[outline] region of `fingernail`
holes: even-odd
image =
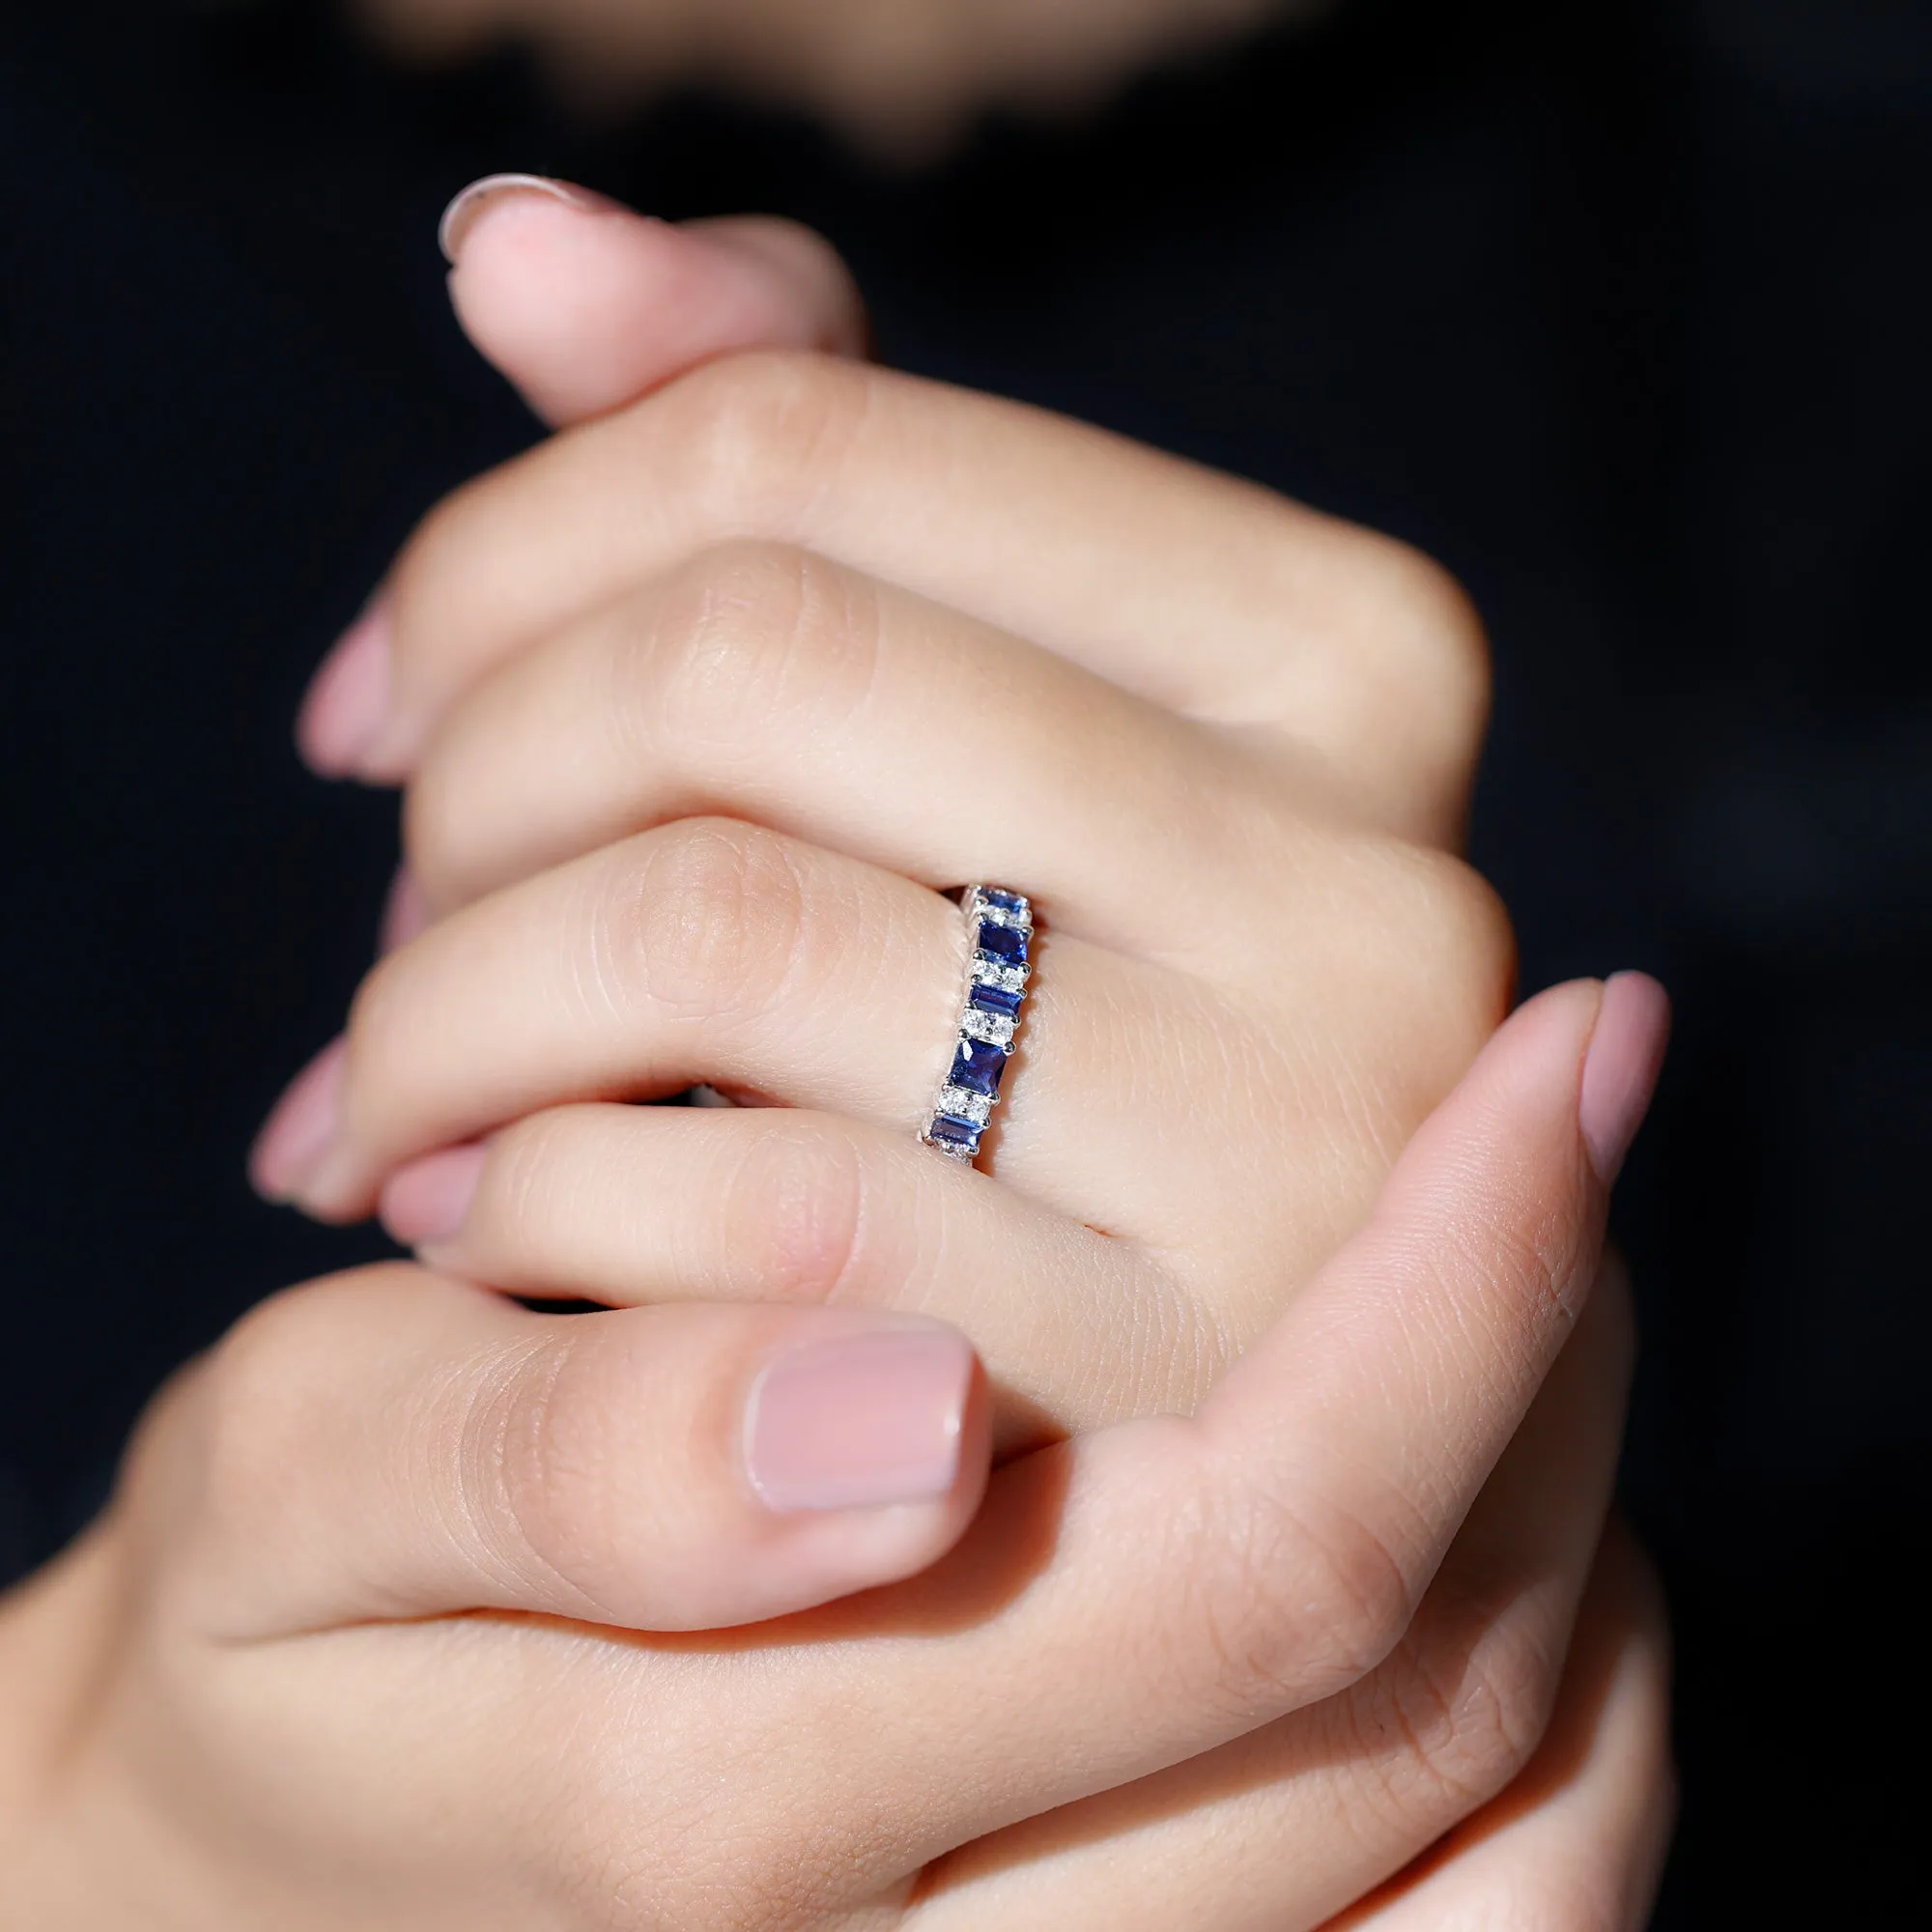
[[[403,866],[395,873],[385,901],[379,931],[379,952],[384,955],[408,944],[425,930],[431,922],[427,899],[418,881],[408,867]]]
[[[336,1130],[346,1056],[346,1040],[338,1036],[297,1075],[274,1107],[256,1141],[249,1159],[250,1178],[258,1192],[270,1201],[283,1202],[290,1200],[331,1143]]]
[[[487,1148],[473,1144],[446,1149],[411,1162],[391,1176],[383,1191],[380,1212],[384,1227],[397,1241],[409,1247],[448,1240],[460,1231],[475,1194],[487,1157]]]
[[[500,173],[479,179],[460,191],[445,209],[439,225],[438,242],[444,258],[453,267],[457,265],[463,244],[485,209],[500,200],[519,195],[545,196],[585,213],[607,213],[620,205],[593,192],[554,179],[526,173]]]
[[[347,777],[357,771],[381,730],[386,711],[390,687],[391,621],[387,599],[379,595],[335,644],[315,673],[301,706],[297,726],[298,747],[311,769],[326,777]]]
[[[1648,1109],[1663,1061],[1671,1022],[1668,996],[1658,981],[1640,973],[1621,973],[1607,980],[1584,1065],[1577,1117],[1595,1170],[1605,1186],[1613,1183]]]
[[[962,1428],[974,1375],[975,1355],[963,1337],[950,1330],[907,1327],[870,1331],[804,1345],[771,1362],[753,1389],[747,1415],[746,1455],[749,1477],[768,1508],[783,1512],[868,1508],[938,1499],[952,1491],[958,1474]]]

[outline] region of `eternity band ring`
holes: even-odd
[[[952,1056],[935,1102],[919,1138],[966,1165],[976,1160],[1024,1010],[1034,922],[1030,902],[1023,895],[1003,889],[974,884],[964,891],[960,903],[968,940],[968,969]]]

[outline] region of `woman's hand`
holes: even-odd
[[[411,1267],[320,1283],[269,1303],[156,1404],[105,1522],[1,1616],[0,1918],[46,1932],[112,1926],[292,1932],[641,1932],[642,1927],[1156,1932],[1311,1927],[1366,1895],[1366,1924],[1636,1926],[1663,1819],[1662,1644],[1653,1608],[1619,1544],[1597,1549],[1619,1435],[1629,1315],[1613,1275],[1593,1295],[1606,1183],[1640,1115],[1662,1038],[1653,990],[1632,980],[1557,988],[1516,1014],[1404,1154],[1369,1220],[1192,1416],[1126,1422],[1010,1463],[952,1554],[910,1583],[728,1634],[648,1636],[638,1627],[753,1616],[902,1571],[956,1534],[986,1466],[969,1351],[944,1328],[863,1311],[685,1306],[551,1318]],[[829,1466],[822,1429],[785,1427],[830,1408],[873,1419]],[[1420,1869],[1414,1856],[1460,1824],[1452,1853]]]
[[[1454,586],[1405,548],[1075,424],[823,355],[749,355],[713,361],[458,494],[409,547],[361,652],[367,704],[322,706],[338,765],[409,781],[409,861],[439,923],[383,964],[358,999],[346,1062],[333,1055],[263,1146],[264,1184],[329,1217],[367,1213],[386,1180],[392,1225],[454,1269],[524,1293],[587,1294],[615,1303],[772,1294],[917,1307],[965,1320],[1004,1390],[1007,1440],[1193,1403],[1365,1211],[1392,1155],[1494,1027],[1509,998],[1510,936],[1488,890],[1453,856],[1485,708],[1480,639]],[[964,955],[956,912],[930,889],[977,876],[1029,891],[1045,915],[1032,1002],[990,1147],[996,1189],[914,1143],[951,1052]],[[782,1106],[706,1113],[606,1106],[703,1082]],[[548,208],[609,244],[626,220]],[[438,1148],[495,1139],[396,1175]]]
[[[683,1242],[683,1293],[724,1290],[756,1297],[778,1287],[811,1293],[819,1284],[796,1265],[798,1255],[822,1265],[844,1238],[823,1200],[838,1201],[837,1166],[810,1157],[745,1164],[735,1141],[711,1142],[713,1163],[731,1170],[736,1186],[718,1207],[720,1238],[708,1249],[692,1238],[696,1213],[664,1230],[621,1210],[642,1177],[626,1160],[627,1150],[672,1163],[660,1199],[679,1200],[677,1155],[715,1128],[712,1117],[639,1115],[630,1109],[564,1112],[503,1138],[474,1196],[480,1156],[473,1150],[431,1158],[390,1183],[391,1215],[406,1232],[433,1233],[460,1221],[457,1237],[438,1252],[456,1266],[518,1288],[575,1290],[581,1281],[620,1301],[637,1294],[638,1256]],[[559,416],[596,408],[668,377],[721,312],[732,320],[712,338],[723,349],[758,339],[742,319],[760,310],[782,339],[850,346],[857,334],[848,291],[795,235],[764,256],[762,289],[747,290],[747,266],[703,253],[718,239],[643,226],[620,215],[582,220],[527,202],[492,219],[453,277],[467,319],[534,399]],[[1635,1922],[1658,1843],[1660,1649],[1654,1618],[1634,1615],[1632,1592],[1597,1581],[1590,1595],[1622,1606],[1586,1615],[1585,1630],[1615,1634],[1607,1649],[1586,1643],[1570,1669],[1550,1742],[1498,1807],[1481,1807],[1459,1834],[1454,1855],[1376,1900],[1376,1912],[1435,1913],[1449,1897],[1496,1915],[1498,1873],[1517,1906],[1527,1898],[1533,1923],[1563,1922],[1550,1901],[1590,1902],[1591,1922]],[[1320,1871],[1328,1833],[1311,1821],[1306,1843],[1282,1837],[1284,1801],[1301,1767],[1293,1751],[1250,1743],[1182,1765],[1157,1778],[955,1857],[959,1873],[1019,1861],[1038,1924],[1125,1923],[1107,1875],[1119,1860],[1146,1860],[1177,1889],[1163,1895],[1156,1884],[1136,1895],[1146,1922],[1247,1923],[1240,1875],[1274,1871],[1289,1842]],[[1040,1218],[995,1228],[997,1265],[974,1262],[986,1229],[965,1225],[969,1250],[962,1262],[959,1211],[945,1203],[909,1230],[903,1278],[879,1288],[853,1270],[843,1293],[896,1294],[911,1305],[952,1304],[978,1334],[1006,1321],[1010,1382],[1057,1408],[1057,1417],[1009,1399],[1008,1445],[1034,1439],[1059,1422],[1191,1398],[1191,1391],[1133,1378],[1164,1346],[1158,1302],[1150,1321],[1130,1299],[1121,1326],[1094,1335],[1094,1315],[1117,1310],[1111,1282],[1091,1272],[1096,1255],[1118,1255],[1121,1243],[1054,1250],[1055,1231]],[[1588,1428],[1589,1401],[1573,1392],[1545,1427],[1548,1437],[1519,1452],[1567,1493],[1567,1514],[1546,1505],[1543,1524],[1592,1525],[1602,1515],[1600,1480],[1572,1438]],[[875,1234],[937,1177],[929,1157],[899,1143],[890,1152],[902,1162],[911,1189],[863,1218]],[[1025,1359],[1057,1356],[1084,1368],[1086,1382],[1069,1404],[1064,1389],[1025,1387]],[[1452,822],[1460,808],[1460,782],[1421,786],[1407,804],[1415,821]],[[571,729],[554,729],[547,744],[558,776],[571,782],[575,753],[603,741],[601,717],[574,743]],[[356,724],[362,752],[389,707],[323,704],[324,723]],[[1615,1387],[1614,1352],[1581,1351],[1577,1389]],[[533,286],[550,296],[575,276],[594,294],[560,324],[555,303],[528,300]],[[936,1291],[916,1272],[922,1250],[953,1250],[953,1273]],[[1574,1571],[1583,1548],[1573,1539],[1567,1554],[1550,1545],[1543,1553],[1551,1573]],[[1644,1775],[1632,1775],[1630,1755],[1603,1742],[1611,1735],[1641,1740]],[[1069,1829],[1092,1838],[1088,1851],[1039,1855]],[[1259,1922],[1277,1925],[1282,1900],[1264,1884],[1259,1895]],[[1538,1666],[1545,1690],[1561,1666],[1561,1640]],[[1475,1788],[1431,1815],[1461,1816],[1481,1795]],[[1491,1634],[1476,1610],[1467,1639],[1473,1653]],[[727,1129],[797,1125],[768,1114]],[[586,305],[605,320],[585,340],[580,324]],[[1189,1124],[1212,1145],[1212,1110]],[[668,309],[652,298],[671,283],[681,298]],[[531,1136],[553,1160],[524,1158]],[[1279,1270],[1272,1293],[1287,1293],[1293,1268]],[[1629,1668],[1607,1673],[1602,1660],[1626,1656]],[[1163,1845],[1179,1856],[1158,1861],[1146,1848]],[[761,1249],[757,1236],[772,1223],[777,1236]],[[1380,1071],[1371,1064],[1364,1087],[1375,1091]],[[1620,999],[1650,997],[1628,983]],[[1149,1340],[1133,1354],[1136,1323]],[[631,1140],[662,1130],[670,1140]],[[1269,1178],[1256,1181],[1264,1207]],[[1185,1318],[1168,1330],[1185,1336]]]

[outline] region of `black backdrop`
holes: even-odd
[[[313,4],[0,0],[0,660],[5,674],[7,1158],[1,1163],[0,1572],[43,1555],[95,1505],[128,1418],[156,1378],[263,1292],[372,1248],[255,1205],[240,1178],[244,1142],[283,1075],[332,1029],[365,956],[394,845],[393,804],[303,778],[287,733],[305,673],[423,505],[535,432],[449,322],[431,233],[443,199],[470,176],[507,166],[561,172],[665,214],[776,209],[822,226],[859,269],[890,360],[1090,415],[1408,536],[1462,574],[1492,622],[1501,683],[1475,846],[1520,920],[1526,984],[1633,963],[1660,972],[1681,1006],[1677,1053],[1618,1206],[1648,1338],[1625,1492],[1665,1568],[1679,1629],[1686,1816],[1660,1924],[1897,1922],[1916,1896],[1912,1798],[1887,1769],[1917,1715],[1918,1616],[1903,1580],[1927,1553],[1923,1173],[1932,1130],[1932,682],[1920,588],[1932,488],[1932,11],[1894,0],[1356,1],[1333,21],[1150,83],[1078,129],[995,128],[924,176],[881,176],[787,120],[681,99],[620,130],[574,128],[509,58],[432,80],[380,70]]]

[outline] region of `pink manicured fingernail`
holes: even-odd
[[[431,921],[428,903],[419,882],[405,865],[394,875],[384,905],[379,932],[379,951],[384,955],[407,945],[426,929]]]
[[[763,1501],[776,1512],[865,1508],[934,1500],[949,1493],[958,1476],[962,1430],[974,1374],[974,1353],[962,1336],[949,1330],[907,1327],[877,1330],[807,1344],[776,1359],[764,1370],[752,1393],[747,1414],[747,1472]]]
[[[1648,1109],[1662,1064],[1669,1032],[1670,1009],[1667,994],[1658,981],[1641,973],[1622,973],[1606,981],[1583,1069],[1577,1120],[1597,1173],[1606,1186],[1613,1183]]]
[[[356,772],[375,741],[384,721],[390,687],[391,623],[387,598],[378,597],[334,645],[318,669],[304,697],[297,726],[298,747],[312,769],[326,777],[347,777]]]
[[[418,1159],[398,1170],[387,1181],[382,1196],[381,1216],[384,1227],[398,1242],[411,1246],[451,1239],[462,1226],[475,1193],[487,1157],[487,1149],[477,1144],[446,1149]]]
[[[326,1047],[293,1080],[270,1115],[250,1153],[249,1168],[252,1184],[270,1201],[288,1201],[326,1151],[336,1131],[346,1057],[346,1040],[340,1037]]]
[[[458,263],[464,242],[486,208],[504,198],[520,195],[545,196],[585,213],[607,213],[620,205],[593,192],[554,179],[524,173],[500,173],[480,179],[462,189],[447,206],[439,224],[438,242],[445,260],[453,267]]]

